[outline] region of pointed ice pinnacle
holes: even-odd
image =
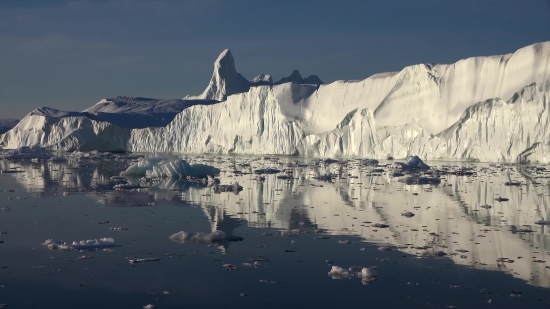
[[[227,96],[238,93],[247,92],[250,87],[250,82],[247,80],[240,74],[236,71],[233,57],[229,49],[225,49],[218,57],[214,64],[214,71],[209,84],[202,94],[193,99],[201,99],[222,101],[226,100]]]

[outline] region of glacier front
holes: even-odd
[[[550,121],[548,107],[550,96],[550,41],[526,46],[508,55],[470,58],[451,64],[421,64],[409,66],[398,72],[377,74],[360,81],[338,81],[328,84],[309,78],[273,84],[263,75],[250,82],[236,71],[233,58],[229,50],[225,50],[215,62],[212,78],[206,90],[199,96],[164,102],[167,107],[158,109],[138,107],[149,105],[135,102],[144,98],[125,99],[114,108],[89,108],[84,113],[64,114],[31,112],[12,129],[0,136],[0,146],[8,149],[36,145],[55,150],[119,150],[141,152],[268,154],[334,157],[403,158],[415,154],[424,159],[457,159],[502,162],[550,162]],[[164,119],[154,114],[169,110],[174,119],[146,127],[133,125],[129,116],[136,111],[153,119]]]

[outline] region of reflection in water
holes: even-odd
[[[284,230],[312,226],[327,230],[329,234],[358,236],[366,241],[394,247],[407,253],[423,256],[430,252],[443,252],[456,263],[485,269],[505,271],[536,286],[550,287],[550,237],[549,226],[535,224],[538,220],[550,220],[550,182],[544,168],[508,166],[500,167],[477,165],[473,176],[446,175],[439,186],[421,185],[407,185],[390,176],[391,172],[374,170],[370,167],[361,167],[351,160],[346,164],[292,164],[282,161],[251,161],[262,166],[276,166],[290,175],[289,179],[278,179],[276,175],[268,175],[264,181],[257,180],[252,168],[242,159],[218,159],[209,162],[223,170],[220,179],[222,184],[238,181],[245,189],[238,194],[228,192],[217,194],[204,184],[166,179],[146,184],[148,188],[131,192],[114,190],[111,176],[119,174],[129,163],[124,161],[47,163],[13,162],[0,161],[0,168],[23,171],[5,175],[13,178],[33,194],[44,196],[66,192],[70,194],[84,194],[107,206],[147,206],[163,204],[192,205],[202,208],[211,225],[212,231],[221,230],[231,236],[236,227],[246,222],[248,226],[280,229]],[[336,176],[331,182],[324,182],[314,179],[329,172]],[[373,227],[377,223],[388,224],[388,228]],[[411,217],[401,215],[407,211],[415,214]],[[509,198],[504,202],[495,201],[499,197]],[[522,182],[520,186],[504,184]],[[219,249],[226,251],[228,243]]]

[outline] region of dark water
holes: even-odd
[[[287,166],[287,159],[249,161],[245,158],[220,158],[207,163],[222,169],[221,184],[239,181],[244,191],[217,194],[204,185],[165,180],[139,192],[113,190],[109,177],[118,174],[132,162],[128,160],[85,160],[59,163],[20,161],[16,162],[0,161],[0,169],[23,171],[0,175],[0,233],[0,294],[0,303],[12,308],[139,308],[149,304],[165,308],[452,308],[550,308],[550,234],[547,226],[535,225],[535,221],[550,218],[549,180],[516,167],[490,168],[476,165],[477,177],[447,176],[440,186],[408,186],[382,173],[353,165]],[[113,237],[119,247],[106,251],[83,252],[50,250],[41,243],[48,239],[69,241]],[[211,245],[173,242],[168,236],[180,231],[210,232],[215,230],[242,237],[243,241]],[[365,285],[360,278],[333,279],[327,274],[331,268],[327,260],[343,268],[355,266],[377,267],[378,279]],[[278,179],[269,174],[264,182],[258,182],[253,174],[239,174],[231,171],[250,171],[256,166],[274,166],[295,171],[291,179]],[[312,175],[322,174],[333,169],[340,176],[331,183],[312,179]],[[128,258],[161,258],[158,262],[130,264]],[[421,257],[422,252],[446,251],[445,258]],[[257,267],[242,266],[258,256],[267,258]],[[509,179],[523,181],[521,188],[502,185]],[[506,196],[509,202],[494,202],[494,196]],[[413,219],[400,216],[403,211],[415,212]],[[374,223],[387,223],[389,228],[373,228]],[[237,270],[228,270],[223,264],[237,265]],[[279,232],[297,229],[288,237]],[[390,246],[392,251],[380,251],[379,246]],[[111,227],[125,227],[129,230],[110,230]],[[83,254],[94,258],[79,260]],[[317,229],[325,230],[324,234],[313,233]],[[530,232],[520,231],[530,224]],[[479,207],[490,203],[491,209]],[[330,239],[314,239],[320,235]]]

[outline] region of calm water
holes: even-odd
[[[349,160],[346,164],[318,164],[305,160],[298,166],[295,159],[270,160],[262,158],[209,157],[200,160],[223,170],[220,178],[222,185],[237,181],[244,189],[237,194],[230,192],[216,193],[206,186],[171,180],[158,182],[139,192],[115,191],[109,178],[125,169],[133,161],[124,159],[76,160],[60,163],[20,161],[0,161],[0,169],[21,172],[0,174],[0,302],[12,308],[140,308],[150,303],[159,308],[531,308],[550,308],[550,227],[533,223],[550,218],[550,180],[546,171],[529,167],[460,164],[474,168],[474,176],[446,175],[440,185],[406,185],[389,176],[390,171],[378,172]],[[86,252],[50,250],[41,243],[48,239],[69,241],[113,237],[118,247],[111,250]],[[244,241],[212,245],[173,242],[169,236],[180,231],[209,232],[216,230],[244,237]],[[359,278],[334,279],[327,274],[331,268],[327,260],[340,267],[377,266],[378,280],[365,285]],[[275,167],[293,172],[291,179],[278,179],[276,175],[267,175],[263,183],[248,173],[259,167]],[[313,178],[330,171],[339,175],[331,182],[318,181]],[[158,262],[130,264],[128,258],[161,258]],[[265,257],[258,267],[242,266],[257,257]],[[447,252],[445,257],[422,257],[423,252]],[[505,181],[522,181],[522,186],[505,186]],[[410,219],[400,214],[409,210],[416,215]],[[239,269],[229,271],[223,264],[235,264]],[[374,223],[388,224],[388,228],[373,228]],[[507,202],[494,201],[499,196],[509,198]],[[281,231],[295,230],[289,236],[282,236]],[[392,251],[380,251],[380,246],[388,246]],[[125,227],[129,230],[111,230],[110,227]],[[323,229],[323,234],[314,234],[315,229]],[[83,255],[94,258],[77,259]],[[324,235],[329,239],[314,239]]]

